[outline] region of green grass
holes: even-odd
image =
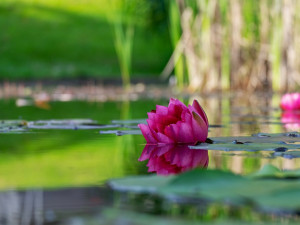
[[[109,8],[108,0],[84,0],[74,2],[70,0],[63,1],[53,0],[5,0],[0,2],[0,79],[12,79],[49,78],[104,77],[120,77],[120,71],[114,47],[113,33],[112,26],[108,19],[113,19],[113,9]],[[140,25],[136,28],[133,50],[133,75],[159,74],[167,61],[171,53],[171,44],[170,46],[167,30],[158,30],[153,27],[149,35],[149,28],[145,25]]]

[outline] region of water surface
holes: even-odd
[[[61,129],[33,129],[25,132],[15,133],[0,133],[0,188],[2,192],[0,200],[7,199],[7,195],[13,193],[21,199],[25,196],[35,196],[39,194],[30,194],[32,190],[38,190],[42,192],[45,199],[56,191],[58,197],[65,190],[79,190],[78,193],[85,193],[96,189],[97,196],[104,192],[108,191],[104,184],[108,179],[148,173],[147,161],[137,161],[145,146],[145,141],[142,135],[129,135],[117,136],[113,134],[100,134],[98,129],[81,130]],[[211,126],[209,130],[209,137],[236,136],[252,135],[259,132],[272,133],[285,132],[298,127],[294,124],[290,127],[280,122],[282,113],[279,108],[279,95],[272,95],[250,96],[235,95],[219,97],[196,97],[205,110]],[[147,99],[132,101],[101,102],[91,101],[70,101],[66,102],[50,101],[39,103],[34,102],[23,106],[18,105],[18,99],[2,99],[0,103],[0,120],[21,120],[28,121],[62,119],[75,119],[82,118],[95,120],[99,124],[110,124],[114,120],[146,119],[148,112],[155,108],[155,104],[168,105],[168,99],[156,100]],[[227,152],[214,150],[208,152],[209,162],[206,166],[210,169],[217,168],[224,170],[229,170],[239,174],[248,174],[256,171],[268,162],[282,169],[293,169],[300,168],[299,158],[291,159],[280,157],[273,157],[270,152]],[[90,201],[84,201],[80,206],[84,213],[84,208],[89,208],[88,212],[93,212]],[[110,205],[112,200],[101,201],[95,200],[97,207]],[[187,104],[192,102],[194,97],[181,99]],[[48,217],[53,211],[57,214],[61,210],[47,209]],[[58,206],[64,201],[57,201]]]

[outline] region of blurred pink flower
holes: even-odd
[[[188,145],[177,145],[171,144],[155,145],[151,145],[147,144],[144,149],[139,159],[139,161],[149,160],[147,164],[148,168],[148,172],[155,172],[159,175],[167,175],[181,173],[194,168],[207,168],[209,160],[208,154],[208,150],[194,149],[189,149]]]
[[[281,109],[286,110],[300,110],[300,93],[288,93],[284,95],[283,95],[281,99],[280,105]]]
[[[284,125],[285,128],[289,131],[298,131],[300,128],[300,111],[283,111],[281,115],[281,121]]]
[[[196,100],[194,100],[192,105],[186,106],[183,103],[176,99],[171,98],[168,107],[164,106],[157,105],[156,110],[152,110],[148,115],[147,124],[140,124],[138,125],[141,130],[143,135],[148,143],[194,143],[198,141],[203,143],[206,139],[208,134],[208,121],[205,112]]]

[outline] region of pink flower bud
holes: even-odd
[[[281,109],[286,110],[300,110],[300,93],[288,93],[284,95],[283,95],[281,99],[280,105]]]
[[[192,105],[186,106],[183,103],[176,99],[171,98],[168,107],[157,105],[155,110],[148,113],[147,124],[140,124],[138,125],[143,135],[148,143],[190,143],[203,142],[206,140],[208,133],[208,120],[204,111],[198,102],[194,100]]]

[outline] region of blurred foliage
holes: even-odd
[[[282,91],[295,90],[300,84],[299,72],[300,62],[295,56],[299,54],[300,48],[299,43],[295,40],[299,39],[299,21],[295,12],[300,6],[298,2],[291,0],[282,1],[274,0],[257,2],[250,0],[219,0],[206,1],[202,0],[193,1],[185,0],[169,1],[171,5],[176,3],[179,10],[179,19],[173,16],[173,10],[169,11],[171,24],[178,24],[180,20],[181,31],[176,37],[181,37],[176,43],[184,42],[184,47],[178,51],[173,43],[174,54],[182,54],[184,62],[182,71],[188,71],[188,86],[190,90],[206,92],[223,89],[238,89],[251,91],[258,90],[271,90]],[[182,88],[182,79],[178,72],[177,67],[182,64],[175,56],[173,62],[179,88]],[[172,37],[175,37],[172,25],[170,31]]]
[[[211,91],[220,89],[267,90],[292,90],[299,86],[300,82],[299,74],[300,60],[295,56],[299,54],[300,48],[297,40],[300,34],[298,27],[299,20],[295,12],[300,6],[298,2],[290,0],[283,1],[273,0],[255,2],[251,0],[221,1],[157,0],[116,0],[110,1],[82,0],[74,2],[70,0],[63,1],[55,0],[3,0],[0,4],[0,44],[0,79],[57,78],[77,78],[118,77],[121,72],[125,84],[129,82],[129,76],[157,76],[163,69],[165,65],[169,65],[167,76],[175,72],[178,86],[182,88],[187,83],[190,91]],[[111,23],[118,23],[114,33]],[[114,36],[117,49],[117,56],[114,49]],[[169,62],[173,50],[173,57]]]
[[[5,0],[0,2],[0,26],[1,30],[0,39],[1,44],[0,55],[0,78],[5,79],[53,78],[110,77],[118,77],[120,73],[114,48],[113,39],[114,34],[107,19],[109,14],[111,19],[118,16],[111,8],[112,3],[105,0],[97,1],[93,0],[83,1],[65,1],[51,0],[47,1],[41,0],[34,1],[30,0]],[[168,58],[171,50],[167,29],[156,29],[156,19],[151,17],[156,15],[151,7],[156,5],[155,0],[151,5],[145,4],[145,1],[139,1],[144,3],[138,6],[140,14],[134,19],[138,24],[135,34],[135,41],[133,51],[133,74],[140,75],[159,74]],[[151,25],[151,35],[147,32]]]

